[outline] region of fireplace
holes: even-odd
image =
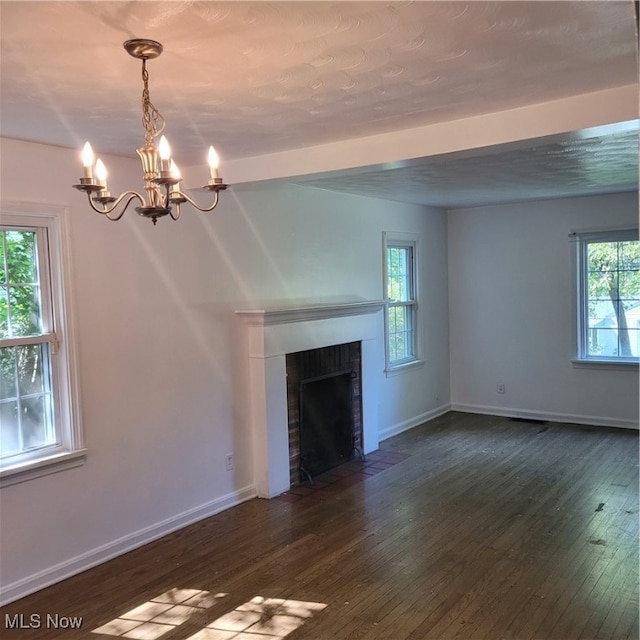
[[[378,405],[379,391],[384,374],[384,348],[383,301],[359,301],[235,311],[244,322],[243,345],[248,362],[246,380],[239,390],[239,405],[243,408],[242,420],[245,426],[244,431],[250,434],[253,454],[253,477],[256,493],[260,497],[271,498],[288,490],[292,484],[287,383],[288,379],[287,355],[334,346],[358,344],[360,353],[360,371],[352,380],[354,396],[358,397],[358,408],[354,411],[360,451],[364,454],[376,450],[379,443]],[[302,378],[310,383],[312,379],[326,374],[306,375]],[[343,372],[354,368],[350,365],[343,368]]]
[[[329,346],[286,355],[290,480],[292,486],[312,480],[316,476],[349,460],[355,455],[361,454],[362,445],[361,394],[361,342],[356,342]]]

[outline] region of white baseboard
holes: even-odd
[[[616,418],[601,416],[591,416],[587,415],[558,413],[534,410],[524,410],[511,408],[466,404],[452,403],[449,408],[454,411],[528,419],[543,420],[553,422],[580,424],[593,426],[614,427],[635,430],[639,429],[638,422],[633,420]]]
[[[379,440],[382,441],[406,431],[438,417],[446,413],[451,410],[451,404],[446,404],[404,421],[380,430],[379,435]]]
[[[5,586],[0,597],[0,607],[81,572],[91,568],[196,522],[256,497],[255,486],[248,486],[216,499],[211,502],[189,510],[101,546],[42,571]]]

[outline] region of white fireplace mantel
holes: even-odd
[[[254,482],[258,496],[270,498],[289,490],[289,452],[286,377],[286,354],[356,341],[361,341],[363,449],[365,454],[378,448],[378,391],[384,368],[384,336],[383,313],[385,303],[382,299],[350,302],[235,311],[246,326],[246,346],[249,363],[249,378],[247,388],[247,402],[251,427],[253,451]]]
[[[372,301],[357,301],[351,302],[302,306],[283,307],[272,309],[268,309],[236,311],[236,314],[244,318],[247,323],[258,325],[267,325],[320,319],[364,314],[381,310],[385,303],[382,299]]]

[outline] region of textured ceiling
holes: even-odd
[[[526,200],[600,194],[631,190],[638,185],[638,126],[636,121],[615,127],[605,127],[572,135],[554,136],[523,143],[506,144],[467,152],[460,152],[407,161],[398,167],[372,168],[301,180],[304,185],[400,201],[453,208],[520,201],[526,193]]]
[[[126,38],[145,37],[162,41],[166,51],[149,64],[151,100],[167,119],[166,133],[182,166],[202,163],[205,146],[214,142],[223,160],[244,158],[464,118],[631,84],[638,82],[634,2],[608,2],[240,2],[34,2],[1,1],[1,124],[3,136],[77,148],[88,138],[99,152],[130,156],[142,140],[140,117],[140,64],[121,48]],[[586,142],[575,134],[516,146],[413,160],[401,166],[333,174],[304,182],[321,187],[435,204],[460,204],[508,199],[532,189],[531,197],[549,197],[576,191],[601,192],[632,188],[637,182],[637,124],[634,132],[599,134]]]

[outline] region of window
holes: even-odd
[[[60,211],[49,207],[44,215],[35,215],[16,205],[12,207],[3,205],[0,221],[0,476],[3,486],[80,464],[84,453],[78,419],[74,361],[68,307],[63,288],[65,269],[63,259]]]
[[[417,361],[417,320],[416,241],[415,236],[406,234],[385,235],[384,241],[385,261],[384,295],[387,301],[386,326],[387,343],[386,347],[387,369],[391,369]]]
[[[578,360],[597,362],[638,362],[640,342],[640,244],[637,230],[618,231],[575,234],[578,245]]]

